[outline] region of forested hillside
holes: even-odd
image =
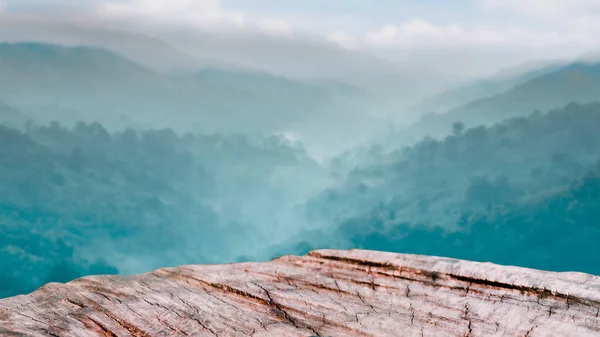
[[[305,198],[327,178],[321,168],[307,157],[302,148],[277,137],[255,138],[244,136],[200,136],[189,134],[180,136],[169,130],[127,131],[110,134],[99,124],[78,123],[74,128],[65,128],[56,122],[46,126],[28,125],[26,132],[0,126],[0,236],[0,268],[5,271],[0,278],[0,297],[32,290],[48,281],[65,281],[84,274],[120,272],[141,272],[162,266],[191,263],[231,261],[251,250],[258,252],[266,236],[273,241],[294,230],[282,229],[282,221],[289,221],[297,198]]]
[[[455,107],[451,102],[443,103],[449,99],[442,97],[433,97],[432,107],[438,107],[434,110],[424,111],[421,120],[410,127],[398,132],[395,144],[399,141],[405,145],[412,144],[426,136],[437,138],[448,136],[452,122],[461,121],[468,127],[475,127],[481,125],[492,125],[509,118],[526,116],[535,111],[545,111],[562,107],[570,103],[589,104],[597,101],[600,94],[600,63],[584,63],[580,62],[546,67],[538,70],[526,73],[511,81],[490,84],[484,81],[470,89],[466,88],[444,94],[455,99],[465,96],[473,96],[480,91],[482,95]]]
[[[575,64],[522,75],[512,89],[428,118],[409,130],[384,132],[382,120],[361,111],[375,98],[360,87],[326,79],[296,80],[252,71],[205,69],[190,73],[164,74],[144,68],[112,52],[91,48],[71,48],[33,43],[29,44],[0,44],[0,254],[0,297],[31,291],[49,281],[66,281],[82,275],[112,273],[139,273],[160,267],[196,263],[219,263],[266,259],[283,254],[302,253],[311,248],[358,248],[448,256],[553,270],[574,270],[600,274],[595,258],[600,252],[594,243],[600,239],[598,203],[600,186],[600,103],[595,103],[600,83],[597,64]],[[397,138],[420,137],[412,146],[401,146]],[[343,155],[326,157],[350,146]],[[374,133],[381,137],[365,143]]]
[[[600,252],[597,243],[600,239],[599,214],[600,190],[600,133],[597,129],[600,124],[600,104],[581,105],[571,104],[564,108],[507,120],[494,126],[465,129],[461,123],[454,124],[453,134],[442,140],[428,139],[388,155],[373,156],[372,161],[354,169],[341,185],[328,189],[308,203],[307,211],[311,219],[325,223],[338,223],[336,229],[319,234],[311,233],[311,240],[296,247],[300,251],[334,242],[340,246],[454,257],[552,270],[574,270],[600,274],[596,258]]]
[[[111,130],[127,127],[145,128],[171,128],[180,132],[197,132],[208,133],[223,132],[268,133],[287,128],[298,122],[314,121],[315,116],[327,114],[337,115],[346,113],[350,106],[341,102],[351,96],[333,86],[311,83],[256,71],[206,68],[193,73],[163,73],[148,69],[118,54],[101,48],[83,47],[71,47],[41,43],[0,43],[0,98],[9,105],[25,113],[39,123],[47,123],[56,120],[66,125],[72,125],[78,122],[99,122]],[[365,114],[355,108],[354,114],[358,117]]]
[[[23,131],[0,127],[0,188],[2,269],[9,271],[2,275],[0,297],[29,291],[48,281],[64,281],[85,274],[138,272],[167,265],[264,259],[271,255],[287,254],[320,247],[358,248],[448,256],[554,270],[572,270],[600,273],[596,263],[600,192],[600,132],[600,104],[570,104],[564,108],[510,119],[490,127],[465,128],[461,122],[455,122],[451,135],[442,140],[427,139],[389,154],[374,146],[348,174],[334,166],[326,169],[309,159],[301,145],[278,137],[263,137],[179,134],[168,129],[160,130],[109,132],[99,123],[80,123],[69,129],[55,122],[48,125],[27,124]]]

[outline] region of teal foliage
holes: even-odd
[[[321,217],[338,223],[334,231],[324,231],[320,242],[337,242],[337,246],[450,257],[558,271],[577,271],[599,274],[600,238],[600,135],[596,128],[600,123],[600,104],[583,105],[571,104],[564,108],[508,120],[490,127],[472,128],[440,140],[426,139],[412,147],[391,153],[378,162],[355,168],[344,183],[323,193],[308,203],[308,211],[315,218]],[[372,185],[368,188],[355,188],[368,183]],[[297,247],[296,252],[306,251],[306,247]]]

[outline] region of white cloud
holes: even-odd
[[[436,25],[428,21],[417,19],[405,23],[399,26],[388,24],[375,31],[370,31],[365,34],[365,41],[370,45],[376,47],[399,47],[406,48],[437,47],[450,48],[479,47],[485,48],[490,47],[508,48],[525,47],[552,48],[589,43],[594,44],[592,40],[580,35],[561,34],[556,32],[550,31],[535,32],[519,28],[512,28],[496,29],[484,26],[467,29],[456,24],[448,25]]]
[[[263,32],[268,34],[275,35],[287,36],[292,35],[293,31],[292,27],[286,22],[278,19],[272,18],[268,18],[261,21],[260,28]]]
[[[341,30],[337,30],[333,32],[328,36],[329,41],[333,42],[344,48],[352,50],[356,50],[359,46],[359,42],[357,38]]]
[[[597,40],[600,33],[600,0],[481,0],[484,10],[488,11],[500,11],[505,10],[525,17],[524,21],[538,25],[547,29],[553,29],[561,31],[563,35],[569,35],[592,40]]]
[[[487,73],[491,70],[512,66],[532,60],[553,59],[574,59],[595,50],[600,50],[600,40],[596,32],[600,32],[600,21],[589,17],[585,21],[583,17],[578,20],[579,29],[574,29],[575,23],[571,24],[571,29],[537,29],[514,26],[479,26],[471,27],[456,24],[440,25],[424,20],[411,20],[398,25],[388,24],[367,32],[361,37],[362,45],[370,51],[393,60],[399,58],[410,59],[421,64],[436,68],[441,71],[457,71],[463,74]]]
[[[254,9],[224,6],[220,0],[0,0],[0,26],[8,26],[8,17],[26,14],[44,21],[76,22],[82,26],[110,27],[114,31],[125,30],[132,33],[140,32],[178,45],[179,49],[193,45],[202,46],[202,55],[207,54],[209,58],[217,59],[234,53],[218,53],[210,50],[229,43],[231,50],[244,49],[244,60],[268,50],[278,56],[284,48],[288,54],[297,55],[308,41],[322,43],[326,49],[334,44],[348,50],[359,52],[366,51],[388,57],[392,60],[405,59],[423,60],[429,57],[428,64],[448,66],[450,57],[462,61],[465,69],[473,66],[475,60],[488,67],[505,66],[510,62],[520,62],[546,55],[550,58],[572,57],[600,48],[600,0],[475,0],[451,7],[429,5],[426,10],[407,7],[402,19],[394,20],[395,16],[365,10],[359,6],[346,7],[347,13],[330,4],[328,11],[305,13],[299,4],[293,10],[285,6],[258,6]],[[10,29],[0,29],[0,37],[15,35]],[[252,35],[252,44],[241,43],[231,36],[238,36],[241,41]],[[201,43],[191,43],[198,34],[205,34]],[[273,55],[268,64],[277,64],[282,61]],[[41,30],[38,36],[60,35]],[[268,57],[262,54],[254,60],[260,62]],[[33,31],[24,20],[23,29]],[[441,17],[455,21],[440,22]]]
[[[507,9],[524,14],[538,17],[551,19],[559,17],[567,18],[575,14],[580,14],[592,10],[596,10],[600,9],[600,0],[482,0],[483,7],[489,10]]]
[[[114,18],[132,18],[153,20],[162,23],[189,25],[196,27],[201,26],[211,26],[232,25],[240,27],[244,25],[245,19],[243,13],[235,11],[227,11],[222,8],[220,0],[128,0],[126,1],[102,3],[96,11],[99,15]]]
[[[366,33],[366,40],[374,45],[379,46],[389,46],[393,45],[397,42],[399,34],[399,29],[396,25],[389,24],[382,27],[377,31],[370,31]]]
[[[94,12],[102,17],[109,18],[115,18],[133,22],[142,22],[184,26],[199,28],[219,28],[227,30],[236,30],[246,31],[251,30],[258,31],[264,34],[279,36],[291,36],[294,32],[293,27],[287,22],[281,19],[272,17],[263,18],[259,16],[249,17],[241,11],[225,9],[220,0],[127,0],[118,2],[103,2]]]

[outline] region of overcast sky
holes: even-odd
[[[392,58],[400,54],[433,55],[447,54],[465,58],[488,57],[495,66],[506,66],[510,63],[525,61],[529,59],[569,57],[597,51],[600,46],[600,0],[0,0],[3,18],[27,15],[41,17],[89,18],[121,20],[130,24],[151,22],[162,25],[190,27],[211,32],[228,31],[250,32],[293,39],[302,36],[312,36],[352,50],[366,50]],[[498,55],[497,60],[492,62],[493,55]]]

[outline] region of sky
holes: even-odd
[[[431,64],[443,62],[444,58],[463,58],[467,65],[483,58],[489,59],[490,66],[497,68],[534,59],[571,58],[600,50],[600,0],[355,0],[113,0],[0,0],[2,18],[32,16],[70,20],[89,19],[117,21],[131,26],[152,24],[192,29],[217,34],[226,32],[251,33],[257,36],[274,37],[300,40],[306,38],[322,40],[348,50],[366,51],[392,60],[400,57],[426,60]]]

